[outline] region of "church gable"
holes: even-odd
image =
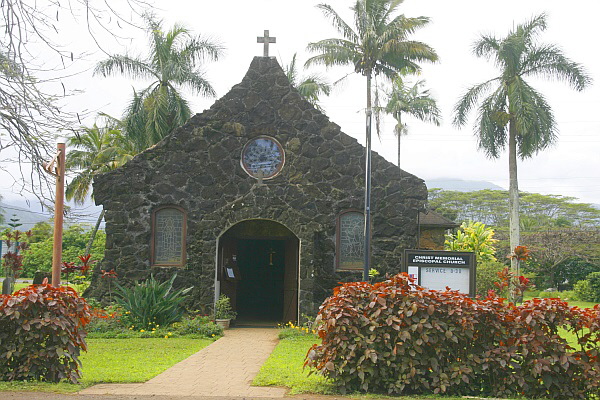
[[[186,260],[181,263],[178,278],[199,285],[196,294],[198,304],[209,304],[220,285],[215,258],[219,253],[219,238],[241,239],[239,226],[233,235],[229,229],[244,221],[255,220],[275,221],[283,226],[301,244],[302,252],[298,254],[298,277],[300,289],[297,298],[301,310],[312,311],[340,280],[360,279],[360,273],[339,271],[336,257],[339,215],[350,210],[362,211],[364,191],[364,148],[305,100],[291,86],[282,69],[274,59],[256,56],[243,80],[209,109],[197,115],[158,144],[139,155],[123,167],[97,178],[94,185],[95,201],[106,209],[107,247],[104,264],[120,268],[122,276],[133,281],[147,277],[151,271],[168,276],[172,271],[154,261],[158,242],[154,233],[158,223],[156,211],[168,207],[179,212],[167,210],[164,215],[178,215],[186,229],[177,231],[182,238]],[[414,246],[417,234],[416,215],[426,199],[426,189],[423,181],[401,170],[375,153],[373,159],[373,263],[385,271],[395,272],[400,264],[400,254],[405,247]]]

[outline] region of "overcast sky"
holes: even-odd
[[[596,0],[514,0],[492,1],[470,0],[406,0],[399,11],[410,17],[427,15],[432,23],[413,35],[414,39],[425,42],[435,48],[440,57],[439,63],[432,65],[423,64],[423,73],[418,79],[424,79],[442,110],[444,119],[441,128],[408,119],[409,135],[403,137],[402,168],[424,179],[447,178],[490,181],[503,187],[508,188],[508,164],[506,155],[497,160],[490,160],[477,150],[471,123],[459,131],[451,125],[453,105],[468,87],[496,76],[497,72],[491,62],[474,57],[471,52],[472,44],[482,32],[502,37],[515,25],[543,12],[548,15],[548,28],[540,37],[540,42],[558,44],[571,59],[582,64],[596,82],[583,92],[576,92],[562,82],[531,81],[533,85],[545,95],[554,112],[559,128],[559,140],[555,146],[519,164],[519,184],[522,191],[573,196],[584,202],[600,204],[600,64],[597,40],[600,36]],[[308,42],[340,36],[315,6],[320,1],[308,0],[197,1],[187,0],[156,0],[155,14],[164,19],[165,29],[176,22],[184,25],[195,34],[208,35],[226,46],[226,54],[219,62],[206,65],[206,76],[213,84],[219,98],[243,78],[254,56],[262,55],[262,45],[256,43],[256,38],[267,28],[277,41],[271,48],[271,54],[286,65],[297,51],[300,64],[310,56],[304,51]],[[119,117],[134,88],[144,88],[144,82],[120,78],[93,77],[89,70],[69,81],[70,87],[86,91],[70,106],[74,109],[103,111]],[[354,75],[320,102],[329,118],[340,126],[344,132],[364,143],[365,79]],[[389,117],[384,125],[381,140],[374,138],[373,149],[391,161],[396,161],[396,139],[392,132],[395,121]],[[142,34],[133,32],[134,40],[109,44],[110,52],[143,55],[147,48],[147,39]],[[352,71],[351,67],[326,70],[322,67],[314,67],[309,71],[319,72],[333,82]],[[327,1],[350,23],[353,17],[348,7],[354,2],[346,0]],[[188,94],[196,113],[211,106],[215,99],[194,98]],[[90,63],[107,57],[99,51],[89,57]],[[2,187],[4,197],[11,198],[10,194]]]

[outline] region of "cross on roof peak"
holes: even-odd
[[[269,34],[269,30],[264,30],[264,36],[262,37],[257,37],[257,43],[262,43],[264,44],[263,51],[263,56],[265,57],[269,57],[268,50],[269,52],[269,44],[272,43],[276,43],[276,38],[274,37],[270,37]]]

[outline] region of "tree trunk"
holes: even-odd
[[[401,144],[402,128],[403,130],[401,119],[401,115],[399,111],[398,113],[397,126],[399,126],[399,130],[397,132],[398,143],[397,152],[397,165],[400,169],[401,151]]]
[[[519,196],[517,172],[517,151],[516,128],[512,119],[509,123],[509,213],[510,217],[509,221],[510,252],[512,252],[520,244],[520,228],[519,205]],[[511,268],[516,274],[518,271],[518,263],[517,259],[513,257],[511,260]]]
[[[90,238],[86,246],[84,256],[90,254],[91,248],[93,244],[94,240],[105,213],[104,209],[102,209]]]
[[[371,96],[371,71],[366,71],[367,85],[367,99],[366,122],[366,138],[365,171],[365,204],[364,215],[365,219],[364,236],[364,257],[363,280],[364,282],[368,282],[369,278],[370,260],[370,218],[371,186],[371,119],[372,115]]]

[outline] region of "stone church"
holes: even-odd
[[[98,270],[116,269],[121,284],[132,284],[153,276],[166,280],[177,272],[177,287],[192,287],[193,307],[207,311],[222,292],[230,296],[241,320],[296,321],[304,313],[314,315],[337,282],[362,280],[363,252],[364,147],[301,97],[291,85],[277,61],[269,57],[254,57],[245,78],[209,109],[195,116],[159,143],[137,156],[121,168],[97,177],[94,183],[95,202],[104,207],[107,239],[105,257],[94,274],[90,295],[100,297],[106,295],[106,285]],[[372,196],[372,266],[382,274],[399,272],[402,250],[417,246],[418,215],[427,201],[427,190],[423,181],[373,153]]]

